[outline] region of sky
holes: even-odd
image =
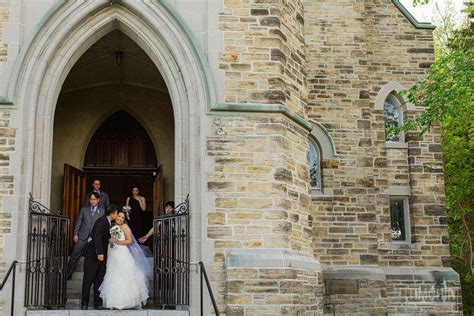
[[[418,5],[415,7],[413,7],[413,0],[399,0],[410,12],[419,22],[430,22],[436,25],[440,15],[437,11],[436,4],[437,4],[440,11],[443,14],[448,10],[450,5],[454,13],[455,20],[459,22],[463,19],[462,18],[463,0],[432,0],[426,5]]]

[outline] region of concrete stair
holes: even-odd
[[[82,316],[92,315],[97,316],[119,315],[126,316],[189,316],[189,310],[162,310],[152,309],[151,303],[151,299],[149,300],[149,304],[141,310],[80,310],[81,293],[82,287],[83,272],[84,258],[82,257],[79,262],[73,275],[72,279],[67,281],[67,303],[65,309],[57,310],[28,310],[26,314],[29,316]],[[92,289],[90,295],[92,303]],[[149,258],[150,261],[153,262],[153,258]]]
[[[129,316],[188,316],[190,315],[188,311],[181,311],[159,310],[94,310],[55,310],[37,311],[33,311],[29,310],[26,314],[28,316],[110,316],[114,315]]]

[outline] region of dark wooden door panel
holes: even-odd
[[[74,229],[79,212],[85,201],[85,197],[87,193],[87,176],[83,171],[72,166],[64,163],[64,171],[63,196],[64,214],[70,219],[71,227],[69,231],[69,244],[71,249],[74,245],[73,239]]]
[[[163,178],[162,165],[160,165],[158,171],[156,172],[153,184],[153,214],[154,216],[158,216],[162,214],[164,210],[163,209],[164,202],[163,199]]]
[[[157,168],[157,158],[153,143],[142,125],[125,111],[118,111],[106,120],[98,129],[93,136],[87,148],[84,166],[86,168],[96,167],[101,168]]]

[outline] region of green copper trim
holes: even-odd
[[[210,66],[207,59],[202,50],[199,46],[196,38],[193,32],[189,26],[177,11],[174,7],[169,0],[162,0],[158,2],[167,10],[167,12],[170,14],[185,33],[191,45],[191,46],[199,61],[199,66],[203,72],[205,77],[204,80],[206,85],[205,89],[209,98],[209,103],[212,107],[217,101],[214,82]]]
[[[286,116],[296,123],[300,126],[309,131],[313,130],[313,126],[310,122],[300,115],[290,110],[283,105],[279,104],[269,104],[235,103],[218,103],[217,105],[211,108],[211,111],[216,112],[246,112],[269,113],[280,113]]]
[[[400,0],[391,0],[391,1],[401,12],[410,22],[415,28],[422,29],[434,29],[437,27],[436,26],[428,22],[418,22],[414,16],[398,1]]]

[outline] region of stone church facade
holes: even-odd
[[[139,121],[150,136],[164,168],[164,198],[181,202],[189,193],[191,228],[191,262],[203,261],[209,272],[219,309],[227,315],[462,315],[459,276],[450,266],[442,155],[438,128],[420,137],[415,131],[387,137],[384,126],[398,124],[422,111],[422,107],[407,102],[396,93],[425,77],[434,58],[432,26],[418,22],[395,0],[289,0],[186,0],[8,1],[0,2],[0,263],[4,272],[13,260],[20,260],[15,307],[19,315],[24,312],[26,244],[29,193],[51,209],[62,209],[62,167],[65,162],[82,168],[88,143],[97,127],[115,111],[124,110]],[[96,54],[99,48],[117,45],[129,45],[122,51],[124,63],[129,53],[141,64],[129,64],[120,82],[80,70],[91,63],[105,74],[114,72]],[[199,313],[199,275],[192,267],[190,287],[190,315]],[[2,310],[9,314],[10,291],[3,290]],[[151,69],[157,73],[135,79]]]

